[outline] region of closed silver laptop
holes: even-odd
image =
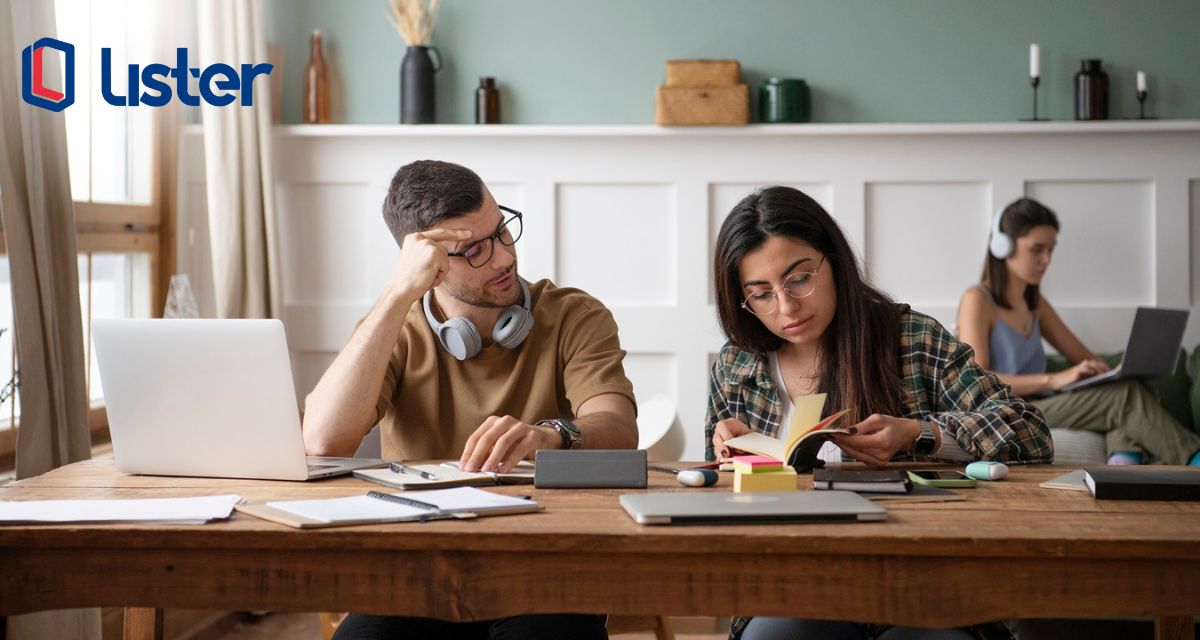
[[[641,524],[734,524],[884,521],[887,516],[887,510],[853,492],[836,491],[802,491],[758,493],[681,492],[627,493],[620,496],[620,504],[634,520]]]
[[[341,458],[306,458],[284,327],[279,320],[98,319],[93,322],[93,334],[117,469],[132,474],[295,480],[306,480],[350,473],[354,469],[383,465],[384,460]]]

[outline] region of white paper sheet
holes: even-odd
[[[66,500],[0,501],[0,524],[67,523],[92,522],[144,522],[186,524],[204,523],[212,520],[229,518],[235,504],[243,501],[240,495],[227,495],[146,499]]]

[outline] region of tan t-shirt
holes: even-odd
[[[377,406],[384,457],[403,459],[458,458],[468,438],[487,417],[509,415],[530,424],[543,419],[574,416],[582,403],[601,394],[618,393],[634,400],[633,389],[621,366],[625,353],[620,347],[616,323],[602,303],[579,289],[557,287],[546,279],[530,285],[534,327],[519,347],[511,350],[493,343],[468,361],[458,361],[440,345],[426,320],[419,302],[410,309],[386,372]]]

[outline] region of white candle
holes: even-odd
[[[1039,45],[1035,44],[1030,44],[1030,78],[1036,78],[1040,77],[1039,64]]]
[[[1137,71],[1137,91],[1140,93],[1146,91],[1146,77],[1144,71]]]

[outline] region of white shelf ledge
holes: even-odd
[[[1200,120],[1115,120],[1111,121],[1089,121],[921,123],[769,124],[710,127],[705,126],[671,127],[652,125],[397,125],[340,124],[318,125],[276,125],[274,135],[292,137],[712,137],[835,136],[1023,135],[1060,134],[1080,135],[1124,133],[1169,133],[1200,132]]]

